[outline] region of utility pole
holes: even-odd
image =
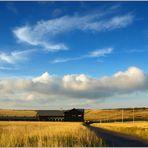
[[[135,115],[134,108],[133,106],[133,124],[135,120]]]
[[[122,108],[122,124],[124,119],[124,113]]]
[[[109,121],[108,112],[106,113],[107,117],[107,123]]]

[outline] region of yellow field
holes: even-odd
[[[131,122],[120,123],[116,122],[118,123],[96,123],[92,124],[92,126],[99,127],[113,131],[120,132],[118,133],[123,133],[125,134],[134,136],[139,137],[144,139],[148,139],[148,122],[133,122],[135,123]]]
[[[133,109],[132,108],[130,109],[114,109],[106,110],[108,109],[104,110],[94,109],[85,110],[85,120],[94,121],[102,122],[107,121],[111,121],[115,122],[119,120],[122,120],[122,116],[123,114],[123,119],[124,121],[129,120],[133,120],[133,115],[135,120],[147,120],[148,122],[148,108],[135,108],[133,113]]]
[[[124,109],[123,112],[122,112],[122,109],[108,109],[104,110],[94,109],[85,110],[84,117],[85,120],[94,121],[102,122],[107,121],[115,121],[122,120],[122,113],[123,113],[123,119],[124,121],[128,120],[132,120],[133,118],[133,110],[132,108],[130,109]],[[14,110],[4,109],[0,109],[0,116],[36,116],[36,113],[38,112],[31,110]],[[135,120],[147,120],[148,122],[148,108],[135,108],[134,111],[134,116]]]
[[[6,122],[0,122],[0,147],[28,147],[79,147],[93,147],[102,146],[104,145],[102,139],[99,138],[92,132],[80,123],[57,122],[10,122],[4,121]]]
[[[4,109],[0,109],[0,116],[36,116],[36,111],[26,110],[14,110]]]

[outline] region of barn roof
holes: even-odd
[[[70,110],[37,110],[37,115],[42,116],[64,116],[64,113],[67,112],[71,112],[76,111],[77,112],[84,113],[84,109],[76,109],[74,108]]]
[[[63,110],[38,110],[37,113],[39,116],[64,116],[64,112],[66,111]]]
[[[71,112],[76,111],[82,113],[84,113],[84,109],[78,109],[74,108],[70,110],[66,110],[65,112]]]

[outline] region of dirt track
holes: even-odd
[[[115,132],[113,132],[106,130],[96,127],[94,127],[90,125],[86,125],[86,127],[87,127],[91,130],[95,132],[97,136],[98,136],[105,140],[107,144],[107,146],[112,147],[148,147],[148,141],[146,140],[141,139],[139,138],[128,136],[124,134],[120,134]]]

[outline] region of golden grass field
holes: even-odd
[[[0,116],[30,116],[28,117],[32,116],[36,116],[36,111],[26,110],[16,110],[4,109],[0,109]]]
[[[80,123],[72,122],[44,122],[16,121],[18,122],[12,121],[0,121],[0,147],[92,147],[105,146],[105,142],[100,138],[99,138],[92,132]],[[101,123],[95,123],[91,125],[95,126],[118,132],[123,133],[130,135],[139,137],[144,139],[148,139],[148,112],[148,108],[139,108],[134,110],[134,119],[142,119],[147,120],[147,122],[126,122],[122,123],[116,122],[122,119],[122,114],[123,112],[123,122],[129,119],[133,120],[133,109],[125,109],[122,111],[122,109],[100,110],[85,110],[84,119],[90,121],[96,121]],[[37,112],[29,110],[16,110],[0,109],[0,116],[22,116],[35,117]],[[111,123],[102,123],[104,121],[114,121]]]
[[[95,123],[91,125],[97,127],[98,127],[113,131],[126,134],[129,135],[139,137],[145,139],[147,139],[148,141],[148,122],[127,122],[123,123],[125,122],[121,123],[117,122],[118,123]]]
[[[19,121],[21,122],[5,121],[1,121],[0,124],[0,147],[93,147],[104,146],[104,144],[101,138],[96,137],[96,135],[80,123],[71,122],[25,122]]]
[[[103,110],[95,109],[86,109],[84,115],[85,120],[92,121],[102,122],[105,121],[113,121],[122,120],[122,109],[101,109]],[[38,112],[31,110],[12,110],[4,109],[0,109],[0,116],[36,116],[36,113]],[[138,108],[134,109],[134,115],[135,119],[140,120],[147,120],[148,122],[148,108]],[[133,115],[133,110],[132,108],[130,109],[124,109],[123,112],[123,120],[127,120],[131,119],[132,121]]]
[[[107,121],[111,121],[115,122],[119,120],[122,120],[122,109],[112,109],[108,110],[110,109],[103,110],[95,109],[97,110],[93,109],[88,109],[90,110],[85,110],[85,120],[92,121],[96,121],[100,122]],[[135,108],[134,111],[134,119],[137,120],[147,120],[148,122],[148,108]],[[123,109],[123,119],[124,121],[129,120],[133,120],[133,110],[132,108],[130,109]]]

